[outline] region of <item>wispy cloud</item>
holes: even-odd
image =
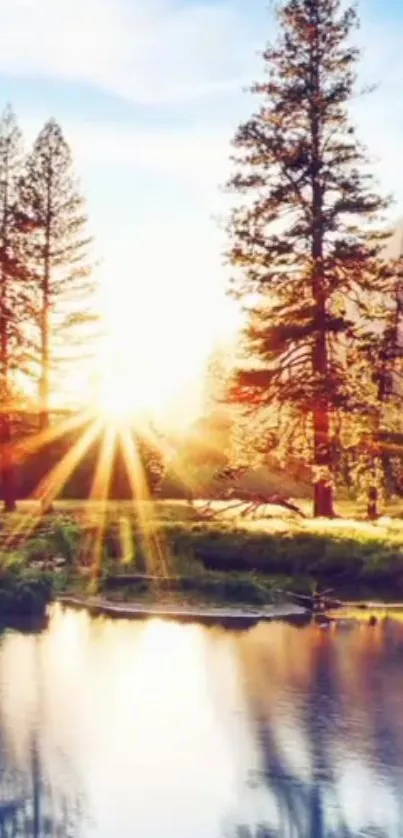
[[[256,19],[245,14],[232,1],[179,3],[175,0],[11,0],[0,0],[0,72],[22,76],[33,75],[83,82],[141,103],[176,102],[239,88],[250,76],[250,69],[253,62]]]

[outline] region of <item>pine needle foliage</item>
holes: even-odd
[[[25,172],[20,185],[20,201],[30,229],[29,246],[35,313],[35,328],[37,336],[37,356],[39,363],[39,385],[41,425],[46,426],[49,421],[49,401],[55,374],[65,360],[77,363],[82,350],[87,351],[89,338],[93,336],[94,315],[93,298],[94,287],[91,280],[92,265],[88,257],[91,242],[84,202],[74,173],[72,153],[58,123],[52,118],[43,127],[26,162]]]
[[[279,28],[278,40],[263,51],[265,78],[251,89],[261,102],[254,114],[238,128],[234,140],[234,173],[228,186],[239,196],[229,222],[230,249],[229,258],[234,270],[230,292],[243,303],[246,314],[246,352],[237,375],[234,398],[254,408],[275,404],[299,410],[301,417],[309,420],[309,446],[315,492],[314,513],[325,516],[333,516],[333,417],[339,410],[360,412],[364,408],[365,396],[354,387],[349,373],[351,357],[360,358],[363,323],[376,317],[380,296],[390,293],[393,282],[393,266],[384,260],[383,214],[390,200],[379,195],[369,168],[366,152],[358,140],[349,113],[349,104],[356,93],[359,52],[350,39],[359,22],[356,9],[338,0],[289,0],[280,3],[276,11]]]

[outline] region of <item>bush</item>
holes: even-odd
[[[45,613],[46,607],[53,597],[54,588],[52,574],[27,568],[21,557],[14,554],[10,557],[4,556],[0,557],[0,620],[3,624],[11,619],[41,616]]]

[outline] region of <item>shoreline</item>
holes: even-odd
[[[72,608],[78,610],[87,610],[92,616],[105,616],[116,619],[127,619],[136,620],[159,619],[185,623],[196,623],[208,626],[216,625],[234,629],[245,629],[253,626],[261,622],[270,622],[278,620],[290,622],[297,625],[304,625],[310,622],[312,614],[309,610],[297,605],[272,605],[261,609],[241,608],[182,608],[178,606],[147,606],[136,603],[115,603],[106,599],[91,599],[74,596],[63,595],[56,598],[55,602],[59,603],[63,607]]]
[[[137,621],[156,619],[184,624],[196,624],[211,627],[215,626],[235,631],[244,631],[261,623],[282,622],[301,627],[316,623],[322,626],[335,625],[368,624],[372,626],[387,619],[394,619],[394,613],[403,615],[403,603],[388,603],[380,601],[355,601],[345,602],[341,608],[314,615],[311,610],[295,604],[271,605],[261,608],[241,607],[237,608],[225,607],[182,607],[178,605],[145,605],[135,602],[118,603],[104,598],[92,598],[76,596],[61,595],[53,601],[64,608],[71,608],[75,610],[84,610],[94,617],[102,616],[117,620],[121,619]]]

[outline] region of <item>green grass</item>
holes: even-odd
[[[388,507],[386,516],[374,524],[364,521],[362,508],[344,503],[338,511],[345,517],[331,521],[314,521],[280,513],[272,506],[272,517],[249,520],[230,513],[207,521],[198,509],[181,502],[164,501],[137,506],[124,502],[110,502],[106,508],[102,548],[102,569],[97,588],[99,594],[115,599],[151,601],[161,600],[261,606],[274,601],[278,587],[306,593],[315,587],[332,588],[338,595],[355,598],[403,599],[403,503]],[[100,504],[65,502],[56,505],[55,512],[39,521],[34,519],[35,507],[24,503],[14,515],[0,517],[0,617],[16,611],[27,613],[44,606],[55,593],[84,592],[89,589],[94,542],[102,516]],[[138,577],[142,574],[154,576],[162,573],[164,577],[158,582]],[[33,526],[27,531],[29,520]]]

